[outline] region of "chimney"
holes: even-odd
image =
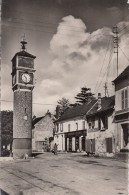
[[[98,109],[102,108],[101,107],[101,93],[98,93]]]
[[[58,119],[60,116],[60,106],[58,104],[56,107],[56,118]]]

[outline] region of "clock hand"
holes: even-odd
[[[27,82],[27,78],[25,74],[24,76],[25,78],[25,82]]]

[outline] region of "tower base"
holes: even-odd
[[[25,158],[26,153],[27,155],[30,156],[32,155],[32,139],[30,138],[14,138],[13,141],[13,158],[16,159],[21,159]]]

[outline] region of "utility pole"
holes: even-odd
[[[104,86],[105,92],[105,97],[108,96],[109,97],[107,86],[107,85],[106,81]]]
[[[113,27],[114,39],[114,53],[116,53],[117,55],[117,75],[118,77],[118,27],[116,26]]]

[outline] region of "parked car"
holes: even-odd
[[[7,149],[3,149],[1,153],[3,157],[9,157],[10,155],[10,151]]]

